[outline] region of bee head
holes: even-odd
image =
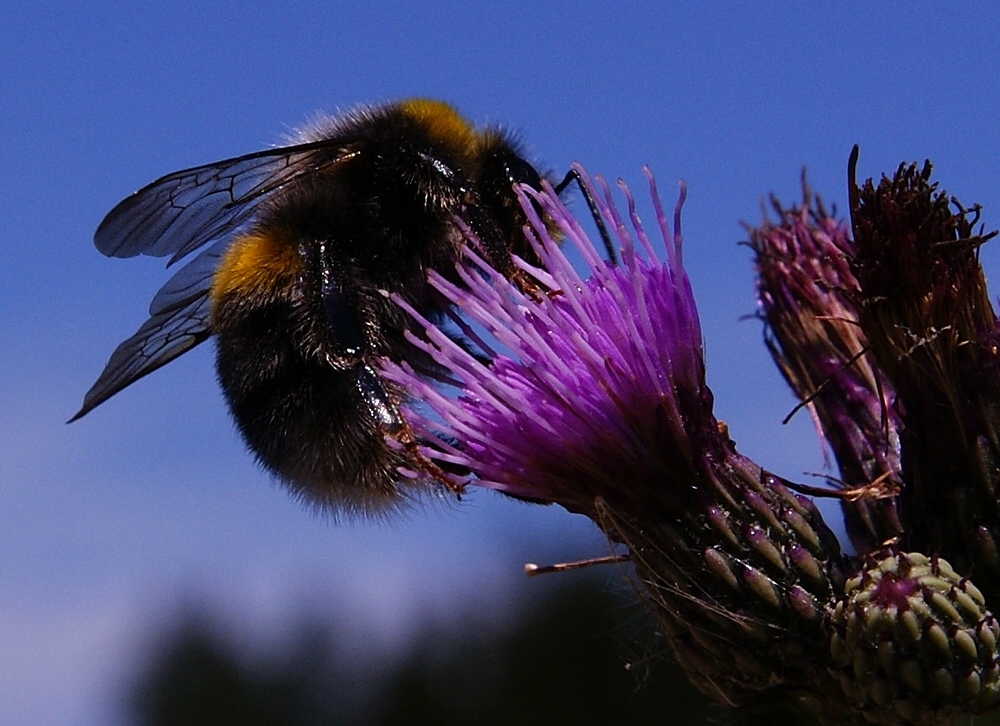
[[[534,265],[541,264],[522,232],[527,220],[513,186],[523,184],[538,190],[542,187],[543,176],[525,158],[517,141],[499,130],[487,130],[481,136],[476,173],[476,186],[479,204],[494,228],[493,233],[495,240],[483,239],[492,263],[504,266],[504,259],[514,254]]]

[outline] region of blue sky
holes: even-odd
[[[255,468],[233,430],[214,382],[211,345],[205,345],[119,395],[77,423],[65,425],[116,344],[133,332],[165,276],[160,260],[107,260],[93,249],[90,236],[105,212],[134,189],[169,171],[263,148],[318,112],[420,94],[452,101],[472,120],[504,123],[519,129],[537,161],[559,171],[578,159],[592,171],[642,184],[641,165],[653,167],[665,197],[682,176],[690,189],[684,213],[685,257],[704,325],[710,386],[741,452],[794,480],[823,465],[807,416],[779,425],[793,403],[762,347],[760,324],[740,318],[754,311],[753,278],[740,221],[759,221],[759,199],[773,190],[787,201],[798,200],[800,167],[828,202],[846,206],[846,161],[852,143],[861,144],[860,176],[892,172],[900,161],[933,159],[938,180],[966,203],[982,202],[988,227],[1000,227],[1000,62],[996,44],[999,12],[989,3],[705,3],[573,3],[434,4],[298,3],[176,4],[6,3],[0,11],[0,220],[0,666],[0,713],[8,724],[113,724],[115,699],[155,626],[167,621],[179,603],[208,602],[232,622],[234,630],[255,627],[277,639],[288,620],[311,611],[349,619],[360,643],[392,645],[425,613],[447,620],[467,605],[490,620],[553,584],[519,577],[522,561],[600,554],[603,542],[588,523],[554,508],[535,508],[479,492],[461,506],[415,513],[395,525],[334,525],[299,506]],[[982,254],[989,280],[997,280],[1000,259],[989,246]]]

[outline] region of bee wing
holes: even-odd
[[[329,138],[299,145],[275,148],[172,173],[162,177],[124,199],[107,214],[95,233],[95,245],[100,252],[111,257],[131,257],[141,254],[158,257],[171,255],[168,267],[208,242],[230,236],[253,215],[258,205],[296,177],[321,170],[353,155],[350,138]]]
[[[150,317],[135,333],[116,348],[98,379],[86,394],[81,408],[69,421],[75,421],[121,390],[199,344],[210,336],[209,318],[210,314],[209,292],[212,278],[220,257],[228,245],[228,239],[218,241],[179,270],[159,291],[150,305]]]
[[[155,181],[121,201],[106,216],[95,233],[95,245],[102,254],[115,257],[131,257],[141,254],[159,257],[172,255],[167,267],[207,244],[211,245],[182,268],[158,291],[149,306],[150,317],[135,333],[116,348],[97,381],[86,394],[81,409],[70,420],[76,420],[124,388],[201,343],[210,336],[210,285],[220,258],[234,235],[251,219],[259,205],[296,178],[326,169],[355,155],[351,138],[337,137],[272,149],[172,173]]]

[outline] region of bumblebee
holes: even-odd
[[[139,379],[214,336],[217,378],[239,432],[258,462],[302,499],[336,514],[375,515],[397,507],[416,494],[413,483],[401,483],[398,468],[407,464],[408,448],[388,444],[386,436],[402,436],[408,430],[399,410],[401,392],[380,376],[374,362],[381,355],[431,374],[433,367],[404,336],[409,319],[388,296],[396,293],[429,319],[440,320],[447,305],[426,283],[426,270],[434,269],[453,280],[465,224],[479,239],[490,262],[507,277],[516,277],[511,255],[534,258],[521,229],[527,220],[512,187],[519,183],[540,189],[543,177],[526,158],[517,140],[500,128],[475,129],[449,105],[433,100],[414,99],[358,109],[299,130],[292,144],[167,174],[123,200],[107,214],[95,233],[96,248],[108,257],[169,256],[168,267],[194,255],[152,298],[149,319],[115,350],[72,422]]]

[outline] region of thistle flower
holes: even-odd
[[[696,685],[722,702],[756,709],[797,707],[819,721],[836,723],[937,724],[991,708],[1000,700],[999,625],[988,609],[1000,582],[996,537],[1000,534],[1000,408],[1000,336],[974,251],[990,235],[974,234],[965,207],[953,212],[923,172],[902,166],[894,179],[851,190],[855,241],[806,191],[802,207],[785,210],[775,202],[780,221],[751,231],[768,346],[789,383],[812,412],[840,465],[847,521],[859,558],[846,558],[802,487],[779,478],[738,453],[725,425],[716,419],[705,373],[700,324],[681,256],[680,216],[684,187],[670,226],[646,172],[667,259],[662,262],[638,218],[630,191],[622,184],[629,211],[623,220],[602,181],[599,196],[580,168],[597,210],[621,248],[621,265],[604,261],[551,189],[519,192],[531,226],[525,233],[542,267],[520,263],[521,279],[511,282],[470,248],[452,283],[431,271],[430,283],[455,306],[450,333],[409,311],[424,332],[409,339],[439,365],[444,391],[407,367],[386,362],[382,372],[419,404],[406,408],[410,468],[400,474],[417,479],[435,478],[457,489],[470,484],[585,514],[630,555],[639,587],[677,661]],[[902,491],[899,503],[876,492],[879,483]],[[588,269],[586,278],[569,262],[568,251],[576,251]],[[967,577],[973,567],[987,581],[981,592]]]
[[[425,348],[462,384],[462,394],[455,400],[424,381],[422,386],[405,374],[400,378],[417,400],[428,402],[445,423],[439,432],[462,443],[460,448],[425,452],[434,461],[476,472],[473,483],[519,497],[562,504],[569,510],[595,516],[598,498],[614,500],[623,494],[622,475],[627,475],[635,490],[664,490],[663,471],[693,474],[701,457],[723,458],[727,443],[711,413],[712,395],[705,385],[700,325],[680,258],[679,234],[669,250],[669,264],[646,261],[634,252],[631,239],[619,240],[625,245],[622,267],[604,262],[566,209],[549,195],[531,195],[558,227],[566,240],[582,254],[594,277],[588,285],[553,240],[524,190],[521,199],[535,226],[528,234],[547,271],[524,266],[539,290],[524,292],[503,278],[472,250],[459,274],[463,287],[450,284],[432,270],[430,282],[511,353],[499,354],[482,342],[490,366],[423,320],[431,345]],[[438,424],[411,409],[406,418],[418,429],[433,430]],[[622,236],[625,228],[615,209],[602,205],[608,223]]]
[[[857,320],[858,283],[849,267],[854,251],[847,224],[830,216],[819,199],[812,196],[803,176],[803,203],[787,209],[772,197],[778,220],[773,224],[766,216],[760,228],[749,228],[749,244],[755,253],[760,314],[765,323],[765,344],[789,385],[810,412],[819,431],[832,450],[840,471],[841,500],[848,534],[857,552],[869,552],[903,532],[893,494],[901,486],[899,433],[900,423],[893,386],[869,353],[867,342]]]
[[[700,325],[681,257],[680,218],[683,188],[671,232],[650,175],[650,189],[668,257],[662,263],[638,218],[631,195],[625,187],[631,234],[603,186],[597,204],[622,249],[618,267],[602,260],[577,223],[554,194],[522,190],[522,203],[532,222],[527,234],[545,270],[521,266],[538,290],[525,292],[503,278],[472,251],[459,271],[461,287],[431,272],[431,283],[494,340],[488,343],[468,324],[462,330],[480,351],[422,320],[426,337],[411,337],[446,371],[458,394],[442,392],[405,368],[388,364],[384,373],[430,409],[406,411],[429,467],[408,473],[419,478],[431,470],[454,486],[473,483],[529,500],[558,504],[592,518],[612,542],[627,546],[639,583],[675,655],[696,685],[726,703],[743,703],[779,693],[822,692],[837,687],[827,670],[830,660],[824,613],[841,584],[839,546],[810,501],[740,454],[713,413],[713,396],[706,385]],[[548,231],[557,227],[567,248],[577,250],[587,266],[590,278],[582,278]]]

